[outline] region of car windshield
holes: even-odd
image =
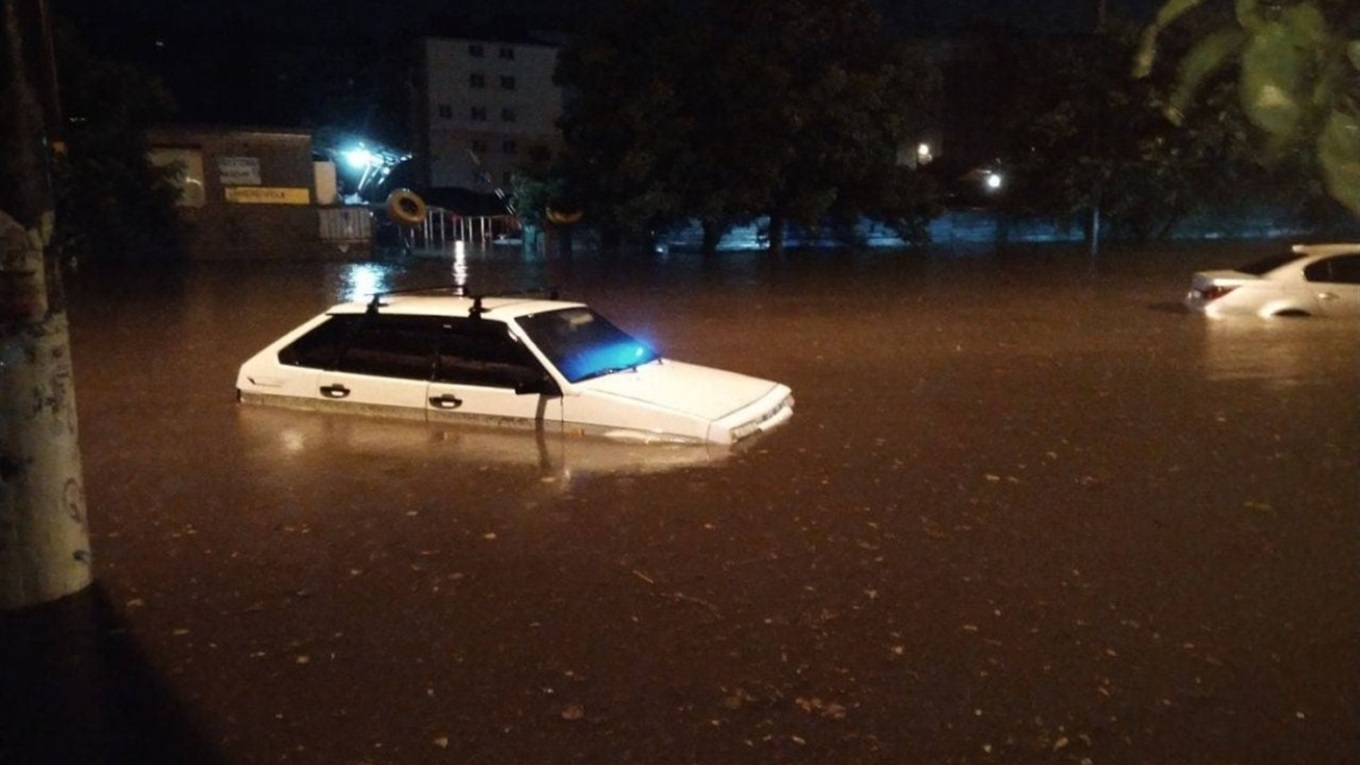
[[[571,383],[633,368],[657,359],[658,355],[649,346],[624,332],[588,308],[574,307],[518,318],[517,322],[532,341]]]
[[[1243,273],[1260,276],[1301,258],[1302,255],[1295,253],[1284,253],[1270,256],[1253,262],[1247,265],[1239,267],[1235,270]]]

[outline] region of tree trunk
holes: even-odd
[[[0,611],[51,601],[82,589],[91,583],[90,552],[86,524],[67,324],[64,312],[50,311],[43,275],[43,250],[34,231],[26,231],[8,215],[0,213],[0,320]]]
[[[68,331],[58,269],[46,248],[54,221],[41,115],[25,74],[16,2],[3,4],[3,33],[0,37],[0,144],[6,148],[0,157],[0,233],[0,610],[16,609],[57,599],[88,587],[92,578],[78,442]]]
[[[768,226],[768,251],[771,255],[780,256],[784,253],[784,245],[786,221],[782,214],[775,213],[771,213],[769,217]]]
[[[702,238],[701,249],[702,255],[706,258],[713,258],[717,253],[717,249],[724,232],[722,225],[715,221],[705,220],[701,222],[702,230]]]

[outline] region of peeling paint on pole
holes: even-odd
[[[28,232],[5,213],[0,212],[0,323],[36,321],[45,316],[48,311],[42,242],[34,240],[37,232]]]
[[[67,320],[63,313],[48,313],[44,290],[41,313],[35,314],[35,300],[16,290],[22,299],[5,305],[6,313],[0,323],[0,611],[57,599],[89,586],[92,576],[80,458],[77,440],[77,422]],[[24,232],[12,219],[0,212],[0,240],[5,248],[0,265],[0,277],[31,290],[33,278],[11,279],[10,264],[30,264],[36,251],[41,267],[40,234]],[[10,251],[13,242],[27,243],[25,256]],[[41,284],[42,267],[35,278]]]
[[[36,605],[76,593],[93,582],[78,440],[69,336],[58,270],[52,267],[48,248],[54,220],[42,118],[24,70],[17,3],[1,4],[3,27],[0,37],[0,146],[0,176],[6,180],[0,188],[0,611]],[[39,3],[35,17],[41,20],[43,7]]]

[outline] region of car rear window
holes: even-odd
[[[1240,272],[1258,276],[1265,274],[1299,259],[1304,256],[1296,253],[1286,253],[1267,257],[1235,269]]]
[[[287,365],[325,369],[333,369],[346,341],[359,322],[360,316],[343,314],[332,316],[324,322],[283,349],[279,353],[279,361]]]

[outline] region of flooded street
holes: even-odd
[[[696,254],[605,262],[594,256],[523,263],[511,251],[367,263],[205,264],[170,274],[84,270],[69,280],[77,395],[95,572],[110,666],[77,664],[88,699],[67,713],[108,762],[323,763],[329,765],[557,763],[1345,763],[1360,758],[1360,325],[1336,320],[1208,322],[1178,309],[1192,270],[1250,260],[1264,250],[1222,246],[1165,254],[1044,249],[954,255],[733,253],[708,266]],[[238,406],[232,389],[238,364],[288,329],[336,301],[386,289],[459,281],[487,290],[554,284],[672,357],[788,383],[798,402],[790,423],[741,448],[651,447]]]

